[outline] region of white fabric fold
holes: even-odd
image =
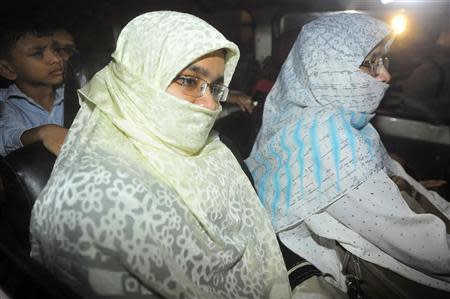
[[[120,297],[143,296],[173,298],[289,298],[290,290],[286,271],[274,232],[249,181],[230,151],[222,144],[211,128],[220,110],[210,111],[164,92],[175,76],[193,61],[217,49],[226,49],[224,83],[229,84],[239,56],[238,48],[205,22],[191,15],[173,12],[151,12],[135,18],[121,32],[111,63],[98,73],[80,92],[81,108],[70,130],[49,182],[33,209],[31,227],[33,242],[32,255],[43,263],[82,294],[88,297],[115,296]]]
[[[315,265],[323,272],[331,275],[336,285],[345,290],[345,277],[341,274],[342,265],[336,253],[336,241],[355,255],[422,284],[445,290],[450,290],[450,250],[449,239],[444,222],[432,214],[415,214],[406,204],[399,190],[389,176],[398,175],[406,180],[448,217],[449,204],[437,194],[428,191],[406,174],[402,167],[390,159],[376,131],[369,122],[388,86],[358,69],[364,58],[389,32],[389,28],[382,22],[366,15],[345,13],[318,18],[304,26],[288,57],[274,86],[267,98],[263,118],[263,124],[249,158],[246,162],[254,178],[258,193],[282,242],[292,250]]]

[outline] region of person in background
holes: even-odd
[[[252,99],[252,97],[248,95],[241,91],[236,90],[232,90],[230,89],[227,100],[227,103],[238,106],[241,111],[244,112],[252,113],[255,107],[255,103]]]
[[[211,129],[221,109],[220,102],[226,100],[228,87],[240,53],[237,46],[204,21],[188,14],[164,11],[143,14],[130,21],[121,32],[111,62],[96,75],[79,93],[82,105],[72,126],[47,185],[34,205],[30,227],[32,239],[32,256],[83,296],[91,298],[115,297],[204,298],[290,298],[291,294],[287,273],[274,232],[251,184],[231,152]]]
[[[69,59],[74,60],[74,58],[78,58],[76,62],[72,61],[72,65],[74,68],[73,73],[74,71],[79,87],[84,86],[87,82],[87,77],[85,76],[80,68],[80,64],[78,54],[79,56],[78,50],[76,46],[75,39],[72,33],[65,29],[61,28],[54,31],[52,35],[54,42],[53,46],[54,46],[56,52],[60,55],[63,60],[66,69],[68,62],[69,64]]]
[[[66,30],[64,29],[58,29],[53,32],[52,36],[54,41],[54,46],[55,50],[59,53],[65,64],[77,51],[76,47],[74,38],[72,34]]]
[[[411,73],[406,80],[398,82],[405,96],[405,99],[402,104],[402,109],[407,113],[417,118],[425,120],[432,123],[441,124],[450,124],[450,116],[448,112],[450,108],[450,30],[446,28],[437,35],[434,47],[430,55],[416,68]]]
[[[279,76],[265,103],[263,124],[249,158],[245,161],[253,176],[258,194],[271,219],[281,241],[286,247],[312,264],[323,273],[322,279],[347,293],[350,298],[448,298],[450,289],[450,204],[436,193],[426,189],[406,173],[400,164],[390,158],[370,121],[386,90],[390,79],[386,55],[394,37],[387,25],[367,15],[356,13],[343,13],[319,18],[304,26],[282,68]]]
[[[54,154],[58,153],[66,135],[67,131],[63,126],[64,118],[63,111],[64,103],[63,90],[57,88],[63,83],[63,60],[55,50],[53,46],[52,31],[51,26],[38,18],[24,20],[3,20],[2,29],[0,36],[0,75],[13,83],[6,89],[1,91],[0,112],[0,155],[5,155],[25,145],[39,141],[43,142],[44,146]]]

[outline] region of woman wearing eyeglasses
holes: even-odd
[[[290,289],[286,271],[274,232],[249,181],[232,154],[210,129],[221,109],[220,102],[226,100],[229,83],[239,56],[238,48],[205,22],[191,15],[173,12],[153,12],[136,17],[122,30],[111,63],[102,70],[79,92],[83,104],[71,128],[48,184],[34,207],[31,221],[32,255],[82,295],[91,298],[290,298]]]
[[[254,178],[258,194],[271,219],[282,243],[288,248],[311,263],[323,273],[323,278],[353,298],[448,298],[450,289],[450,204],[436,193],[428,191],[406,173],[403,168],[389,157],[376,131],[369,123],[388,86],[390,76],[385,55],[392,41],[389,28],[382,22],[366,15],[354,13],[332,15],[320,18],[304,26],[283,67],[276,83],[267,98],[264,110],[263,124],[251,154],[246,162]],[[296,271],[288,268],[291,277]]]

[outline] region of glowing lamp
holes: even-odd
[[[406,17],[402,14],[398,14],[400,15],[397,15],[392,18],[391,25],[393,30],[396,35],[400,34],[405,31],[406,27],[407,21]]]

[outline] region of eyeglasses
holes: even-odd
[[[78,50],[72,45],[67,45],[63,47],[56,43],[54,43],[53,46],[54,51],[63,58],[65,58],[67,59],[78,53]]]
[[[69,58],[78,53],[78,51],[75,45],[71,44],[61,45],[59,42],[55,41],[54,41],[52,45],[53,51],[54,51],[63,57],[65,57]]]
[[[375,76],[377,76],[380,72],[382,67],[383,67],[387,70],[389,67],[389,61],[388,57],[372,57],[372,58],[364,60],[361,66],[367,68],[369,71],[370,75]]]
[[[208,87],[209,87],[211,94],[216,101],[221,102],[225,102],[227,98],[229,90],[227,86],[221,84],[215,83],[209,83],[201,78],[190,76],[180,75],[175,78],[174,81],[181,86],[183,94],[196,98],[203,96],[206,92]]]

